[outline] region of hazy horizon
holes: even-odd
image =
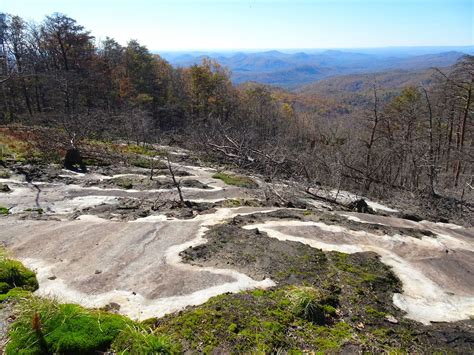
[[[399,50],[424,50],[429,52],[433,50],[461,50],[463,49],[474,50],[474,44],[472,45],[463,45],[459,46],[455,45],[437,46],[428,45],[422,46],[388,46],[366,47],[323,47],[301,48],[286,48],[282,47],[274,48],[276,47],[262,48],[234,48],[230,49],[208,48],[203,49],[199,48],[171,49],[150,49],[150,51],[155,52],[178,53],[237,53],[241,52],[250,53],[256,53],[276,51],[283,53],[294,53],[303,52],[305,53],[331,51],[366,51]]]
[[[17,0],[3,3],[0,11],[20,16],[28,20],[41,21],[46,15],[59,12],[75,19],[99,40],[111,37],[124,44],[131,39],[136,39],[154,52],[227,51],[306,50],[429,47],[468,47],[474,45],[473,34],[474,27],[472,18],[473,6],[471,0],[402,0],[395,2],[387,0],[300,0],[296,1],[282,0],[186,0],[164,1],[140,0],[132,1],[120,0],[81,0],[58,1],[52,0]]]

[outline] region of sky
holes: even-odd
[[[39,22],[47,15],[57,11],[75,19],[99,40],[109,36],[124,44],[130,39],[135,39],[154,51],[200,50],[237,50],[339,48],[357,48],[413,46],[461,46],[474,44],[474,0],[177,0],[0,0],[0,12],[8,13]]]

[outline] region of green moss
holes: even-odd
[[[265,290],[261,289],[256,289],[252,291],[252,295],[256,297],[260,297],[265,296],[266,293]]]
[[[227,199],[223,202],[222,206],[225,207],[230,207],[228,208],[236,207],[240,207],[242,205],[242,201],[238,199]]]
[[[112,342],[122,330],[133,323],[125,317],[100,311],[87,310],[79,306],[70,304],[59,304],[55,301],[33,297],[19,304],[18,316],[9,333],[10,340],[6,349],[6,354],[38,354],[42,353],[81,354],[93,353],[97,351],[106,351]]]
[[[4,294],[8,292],[11,288],[10,284],[5,282],[0,282],[0,294]]]
[[[31,296],[31,291],[16,287],[8,290],[8,292],[0,294],[0,302],[2,302],[6,300],[17,299],[25,298]]]
[[[377,310],[370,306],[367,306],[366,309],[366,313],[370,315],[378,318],[382,318],[383,320],[387,314],[386,312],[382,312]]]
[[[332,255],[332,259],[336,268],[340,271],[344,271],[344,280],[357,288],[359,294],[364,294],[364,290],[368,287],[370,289],[376,288],[381,290],[386,290],[388,289],[395,290],[401,286],[400,282],[391,271],[390,272],[388,267],[380,263],[377,257],[364,258],[357,262],[356,263],[353,255],[334,252]]]
[[[9,213],[9,209],[7,207],[1,206],[0,207],[0,215],[8,215]]]
[[[314,345],[319,349],[323,351],[336,350],[340,348],[343,344],[347,342],[351,339],[353,335],[353,331],[350,325],[344,322],[340,322],[331,327],[318,327],[316,330],[316,336],[314,341]]]
[[[172,341],[167,337],[154,334],[138,326],[128,326],[118,334],[111,346],[111,350],[119,354],[175,354],[180,352],[180,346]]]
[[[237,324],[233,323],[231,323],[228,328],[229,333],[230,332],[234,332],[234,333],[238,331],[238,327]]]
[[[35,273],[30,270],[23,265],[19,262],[8,258],[3,253],[0,257],[0,282],[2,285],[2,294],[14,288],[19,288],[30,291],[34,291],[38,288],[38,284]]]
[[[258,186],[256,182],[250,178],[245,176],[235,175],[234,175],[221,172],[214,174],[212,177],[216,179],[219,179],[223,181],[228,185],[233,185],[241,187],[250,188],[254,188]]]
[[[338,349],[351,335],[351,327],[344,325],[336,325],[335,330],[331,325],[319,326],[304,316],[304,310],[309,304],[302,298],[310,298],[312,303],[317,298],[323,313],[335,315],[335,308],[325,303],[328,299],[316,289],[290,286],[266,290],[256,290],[235,294],[222,295],[210,299],[207,303],[158,320],[156,331],[180,339],[186,351],[211,353],[215,351],[234,353],[269,353],[279,349],[285,352],[294,349],[307,348],[309,343],[317,350]],[[317,339],[319,335],[328,337],[329,345],[321,341],[317,345]],[[304,297],[295,297],[298,293],[306,295]]]

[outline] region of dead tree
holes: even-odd
[[[181,187],[181,181],[177,181],[169,158],[169,155],[166,156],[168,169],[170,173],[172,178],[173,184],[175,187],[177,189],[181,205],[182,204],[186,204],[183,197]]]
[[[372,182],[371,179],[372,172],[371,168],[372,162],[372,157],[373,147],[375,143],[376,139],[376,134],[379,122],[378,103],[377,89],[376,85],[378,84],[374,80],[373,91],[374,98],[373,111],[373,120],[369,140],[366,144],[367,149],[365,166],[366,164],[366,169],[365,176],[366,174],[365,190],[368,191]]]
[[[436,168],[435,163],[436,165],[434,154],[433,131],[433,115],[431,103],[427,91],[422,85],[422,89],[424,93],[428,108],[429,120],[429,167],[430,193],[435,196],[434,184],[436,176]]]

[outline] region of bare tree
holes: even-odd
[[[180,201],[180,203],[184,205],[185,203],[182,193],[181,186],[181,181],[178,181],[175,176],[174,170],[173,170],[171,162],[169,158],[169,155],[166,155],[167,162],[167,166],[172,178],[173,183],[178,193]]]

